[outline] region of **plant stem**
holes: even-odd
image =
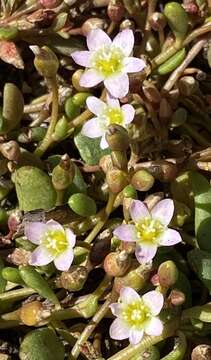
[[[31,295],[37,292],[33,289],[29,288],[23,288],[21,289],[14,290],[6,292],[0,294],[0,301],[14,301],[21,300],[21,299]]]
[[[180,331],[178,331],[178,341],[176,342],[174,347],[172,351],[167,355],[161,358],[163,359],[160,360],[176,360],[183,359],[184,356],[187,348],[187,343],[185,335]]]
[[[179,50],[183,47],[183,43],[182,39],[176,39],[174,43],[169,49],[164,52],[163,52],[157,56],[152,60],[152,65],[151,63],[152,69],[154,69],[165,62],[166,61],[171,57]]]
[[[81,114],[71,121],[69,125],[69,129],[71,129],[81,125],[87,120],[91,117],[92,114],[88,109],[86,110]]]
[[[200,145],[209,147],[211,144],[207,139],[206,139],[197,131],[190,125],[186,123],[184,123],[181,128],[185,129],[192,138],[197,141]]]

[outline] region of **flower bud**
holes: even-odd
[[[109,169],[106,174],[106,180],[110,190],[114,193],[118,193],[122,190],[123,190],[126,185],[128,185],[128,183],[127,174],[121,170],[112,168],[114,169]]]
[[[160,285],[166,288],[168,288],[174,285],[178,279],[178,274],[179,276],[178,270],[174,262],[170,260],[165,262],[164,262],[159,266],[158,271],[159,281]]]
[[[74,102],[72,97],[69,97],[65,102],[65,112],[68,118],[71,120],[78,116],[80,113],[80,107],[76,104]]]
[[[40,5],[44,8],[46,8],[50,9],[58,7],[62,2],[62,0],[39,0]]]
[[[188,16],[182,5],[176,2],[169,2],[165,5],[164,10],[164,14],[167,20],[169,26],[174,34],[176,38],[178,38],[182,39],[186,35],[188,28],[188,20],[189,22]]]
[[[175,289],[173,289],[170,293],[168,299],[172,305],[176,306],[180,306],[180,305],[184,304],[186,298],[185,295],[182,291]]]
[[[40,48],[37,46],[30,46],[31,50],[33,51],[35,55],[34,62],[35,67],[39,74],[45,78],[51,78],[56,76],[59,66],[59,62],[57,57],[52,50],[51,50],[46,46]]]
[[[125,10],[123,5],[121,1],[119,0],[110,0],[107,10],[108,15],[111,21],[115,22],[116,23],[120,22],[124,15]]]
[[[201,344],[197,346],[193,349],[191,356],[191,360],[210,360],[211,358],[211,345],[205,344]]]
[[[164,15],[162,13],[158,12],[154,12],[151,16],[149,20],[151,26],[154,31],[158,31],[163,30],[166,25],[166,19]]]
[[[159,160],[157,161],[153,161],[150,163],[141,163],[139,166],[139,168],[144,168],[156,179],[162,182],[172,182],[176,177],[178,173],[178,169],[177,165],[164,160]]]
[[[133,267],[125,276],[119,277],[115,277],[114,282],[114,289],[115,289],[117,293],[119,293],[122,287],[126,287],[127,286],[131,287],[135,290],[138,291],[142,289],[149,277],[151,269],[151,265],[148,264],[143,266],[144,265],[137,266],[137,262]]]
[[[142,87],[144,94],[149,101],[156,104],[161,102],[161,96],[158,90],[155,85],[151,82],[147,80],[146,79],[143,83],[143,87]]]
[[[72,99],[74,104],[79,107],[81,107],[85,106],[86,102],[86,99],[93,94],[86,92],[79,92],[75,94]]]
[[[55,167],[52,172],[52,182],[55,189],[59,191],[60,190],[65,190],[72,182],[75,175],[75,168],[73,162],[72,162],[67,154],[64,154],[61,159],[60,164]]]
[[[129,255],[124,251],[123,251],[119,253],[115,252],[112,252],[107,255],[104,261],[104,269],[107,274],[114,277],[120,277],[124,275],[127,271],[129,268],[131,264],[131,259]]]
[[[129,138],[126,128],[125,130],[122,126],[115,124],[111,124],[113,125],[109,125],[109,126],[106,133],[106,140],[108,143],[111,150],[116,151],[123,151],[128,149],[129,145]]]
[[[99,165],[101,169],[102,169],[105,174],[106,174],[110,167],[111,169],[113,165],[112,160],[110,155],[105,155],[103,156],[102,156],[99,162]]]
[[[121,170],[125,170],[126,172],[128,163],[127,157],[125,152],[119,151],[112,151],[111,156],[112,162],[114,167],[115,167]]]
[[[65,116],[63,116],[63,117],[59,119],[57,123],[53,134],[52,137],[55,141],[59,141],[61,140],[67,135],[69,127],[68,124],[68,122]]]
[[[34,301],[29,303],[23,304],[19,312],[20,320],[21,318],[22,323],[28,326],[33,326],[37,325],[40,321],[41,319],[42,305],[43,304],[38,301]]]
[[[95,201],[90,197],[82,193],[76,193],[69,197],[68,203],[69,207],[77,214],[81,216],[86,217],[97,214],[96,213],[97,209]]]
[[[81,29],[84,36],[87,36],[90,31],[94,29],[104,29],[105,25],[105,20],[100,18],[94,17],[92,18],[90,18],[85,21],[82,26]]]
[[[139,170],[133,175],[131,180],[131,184],[136,190],[141,191],[148,191],[154,184],[154,178],[147,170],[143,169]]]
[[[124,189],[123,192],[123,196],[126,198],[137,199],[138,197],[136,189],[131,185],[127,185]]]
[[[78,299],[72,309],[76,310],[82,317],[86,319],[92,317],[96,312],[98,308],[98,299],[97,295],[93,294],[88,294],[90,295],[86,295],[79,298]]]
[[[75,89],[80,92],[86,92],[88,88],[86,87],[82,87],[80,84],[80,80],[82,75],[84,71],[81,69],[79,69],[75,71],[72,76],[72,84]]]
[[[183,77],[179,79],[178,83],[178,87],[180,92],[180,95],[182,95],[186,97],[188,97],[194,94],[198,90],[199,86],[198,81],[192,76],[183,76]]]
[[[0,144],[0,151],[3,156],[7,159],[11,161],[18,161],[18,160],[20,156],[20,148],[17,142],[12,140],[11,141]]]
[[[58,279],[57,278],[56,282],[58,286],[68,290],[69,291],[78,291],[82,289],[86,280],[87,280],[88,274],[86,267],[82,266],[78,266],[74,265],[76,266],[71,266],[70,270],[65,272],[62,272]]]

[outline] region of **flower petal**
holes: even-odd
[[[163,324],[159,318],[155,317],[153,317],[149,322],[145,329],[146,334],[150,335],[151,336],[158,336],[162,334],[163,328]]]
[[[126,29],[117,34],[113,41],[112,45],[121,48],[125,56],[129,56],[132,52],[134,45],[134,36],[133,31],[129,29]]]
[[[101,100],[96,97],[92,96],[91,96],[87,98],[86,103],[88,108],[92,113],[96,115],[100,115],[102,112],[106,110],[107,105]]]
[[[96,117],[87,121],[83,126],[81,131],[82,135],[92,138],[100,137],[104,133],[102,127],[98,118]]]
[[[71,229],[67,228],[66,227],[65,232],[69,245],[73,248],[75,246],[76,240],[76,236]]]
[[[105,133],[104,133],[101,139],[100,146],[102,150],[103,148],[103,150],[109,147],[109,146],[105,137]]]
[[[129,335],[129,340],[132,345],[136,345],[137,344],[142,340],[144,332],[143,330],[139,330],[131,329]]]
[[[120,293],[120,297],[123,303],[125,304],[129,304],[137,300],[140,300],[140,296],[139,295],[133,288],[129,287],[123,287],[122,289],[121,287]]]
[[[151,216],[146,205],[141,201],[139,200],[133,200],[133,201],[130,207],[130,213],[132,220],[136,223],[140,222],[142,219],[146,218],[150,218]]]
[[[154,218],[160,220],[162,224],[167,226],[170,222],[172,218],[174,211],[174,205],[173,200],[169,199],[164,199],[160,201],[153,207],[153,208],[151,212],[152,218]]]
[[[43,266],[48,264],[53,261],[54,257],[50,254],[44,246],[40,245],[33,251],[31,255],[30,264],[34,266]]]
[[[157,251],[157,246],[155,245],[147,244],[143,244],[140,246],[139,244],[136,248],[135,255],[139,263],[143,264],[151,261],[154,257]]]
[[[89,50],[94,51],[98,48],[104,46],[108,46],[112,44],[112,42],[108,35],[101,29],[94,29],[90,31],[87,36],[87,46]]]
[[[149,292],[143,295],[142,298],[146,306],[149,307],[149,308],[151,312],[154,316],[159,314],[162,308],[164,303],[164,299],[162,294],[158,291],[149,291]]]
[[[123,224],[119,226],[114,230],[113,234],[121,240],[124,241],[131,242],[135,242],[138,240],[137,236],[137,232],[135,226],[131,224]]]
[[[47,229],[46,224],[45,224],[41,222],[26,222],[24,226],[24,233],[28,240],[29,240],[33,243],[39,245],[41,242],[42,237],[45,233]]]
[[[126,124],[128,124],[132,122],[134,118],[135,114],[135,110],[132,105],[128,104],[124,104],[126,105],[123,105],[121,109],[122,109],[124,116],[125,125]]]
[[[116,319],[115,319],[111,325],[109,330],[109,334],[112,339],[118,340],[122,340],[128,338],[129,334],[129,330],[127,326],[118,318]]]
[[[55,221],[51,219],[52,220],[47,221],[46,226],[47,231],[59,231],[64,233],[65,231],[62,225],[56,221]]]
[[[61,271],[68,271],[73,261],[74,256],[73,251],[73,250],[70,246],[65,252],[58,256],[54,259],[54,263],[57,269]]]
[[[104,77],[95,70],[93,69],[88,69],[81,75],[80,82],[80,86],[85,87],[93,87],[97,85],[102,81],[103,81]]]
[[[120,108],[120,104],[119,100],[113,97],[108,93],[107,94],[107,104],[112,107],[115,108]]]
[[[109,306],[113,315],[118,317],[120,315],[121,311],[121,305],[118,303],[114,303]]]
[[[113,97],[118,98],[122,98],[127,95],[127,94],[129,90],[129,79],[127,74],[121,74],[123,73],[119,74],[118,75],[109,77],[104,80],[104,84],[107,89]]]
[[[144,61],[138,58],[134,57],[128,57],[124,59],[124,70],[126,73],[130,73],[139,72],[143,70],[144,69],[146,65]]]
[[[81,66],[88,67],[90,67],[90,59],[91,55],[89,51],[76,51],[71,54],[71,56],[75,62]]]
[[[171,246],[176,244],[182,241],[181,234],[180,236],[179,232],[173,229],[167,229],[160,238],[159,241],[159,245],[166,246]]]

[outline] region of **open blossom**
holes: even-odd
[[[57,222],[53,220],[49,220],[47,223],[37,222],[27,222],[25,225],[25,235],[30,241],[39,246],[32,252],[31,257],[30,264],[34,266],[41,266],[46,265],[53,261],[57,269],[63,271],[67,271],[70,267],[72,263],[74,255],[73,250],[76,240],[75,234],[69,229],[65,229]]]
[[[157,203],[150,212],[144,203],[138,200],[133,201],[130,208],[130,214],[134,224],[122,224],[115,229],[114,233],[120,240],[128,242],[136,242],[136,249],[135,253],[137,260],[141,263],[145,263],[151,261],[155,255],[159,246],[172,246],[182,241],[180,234],[176,230],[168,228],[168,225],[172,218],[174,210],[174,202],[170,199],[164,199]]]
[[[115,99],[108,97],[107,100],[107,104],[101,100],[93,96],[89,96],[86,102],[89,109],[92,113],[97,116],[86,122],[83,126],[82,130],[82,134],[88,137],[92,138],[101,137],[101,141],[100,145],[102,149],[108,148],[108,144],[105,138],[105,134],[108,126],[112,124],[117,124],[125,127],[132,122],[135,114],[135,111],[131,104],[126,104],[121,107],[119,101]]]
[[[131,57],[131,55],[134,45],[134,36],[132,30],[126,29],[119,33],[112,42],[108,35],[102,29],[94,29],[87,34],[87,46],[90,51],[77,51],[70,54],[76,63],[87,68],[80,80],[80,85],[84,87],[92,87],[104,81],[104,85],[111,95],[116,98],[122,98],[129,92],[129,79],[127,74],[130,73],[142,71],[145,66],[145,62],[139,58]]]
[[[122,340],[128,338],[131,344],[135,345],[141,341],[144,333],[151,336],[160,336],[163,330],[163,325],[161,321],[157,316],[160,312],[163,306],[164,300],[163,295],[157,291],[151,291],[145,294],[141,298],[135,290],[129,287],[123,287],[120,292],[120,297],[118,303],[114,303],[109,306],[113,314],[117,317],[111,325],[110,330],[110,337],[116,340]]]

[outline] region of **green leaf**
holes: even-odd
[[[110,154],[110,148],[103,150],[100,147],[100,142],[101,138],[96,138],[92,139],[82,135],[80,131],[74,138],[74,140],[76,147],[77,147],[82,159],[89,165],[97,165],[102,156],[109,154]]]
[[[64,347],[62,343],[56,335],[52,329],[46,328],[40,328],[42,329],[37,329],[30,332],[26,335],[21,344],[19,354],[20,360],[64,360],[65,355],[64,351]]]
[[[210,295],[211,293],[211,254],[206,251],[205,251],[198,249],[194,249],[188,253],[188,261],[191,266],[201,281],[202,281],[209,291]]]
[[[195,233],[200,249],[205,250],[211,251],[211,243],[210,239],[211,229],[211,187],[209,183],[205,177],[197,172],[192,172],[190,176],[193,190],[194,194],[195,210]]]

